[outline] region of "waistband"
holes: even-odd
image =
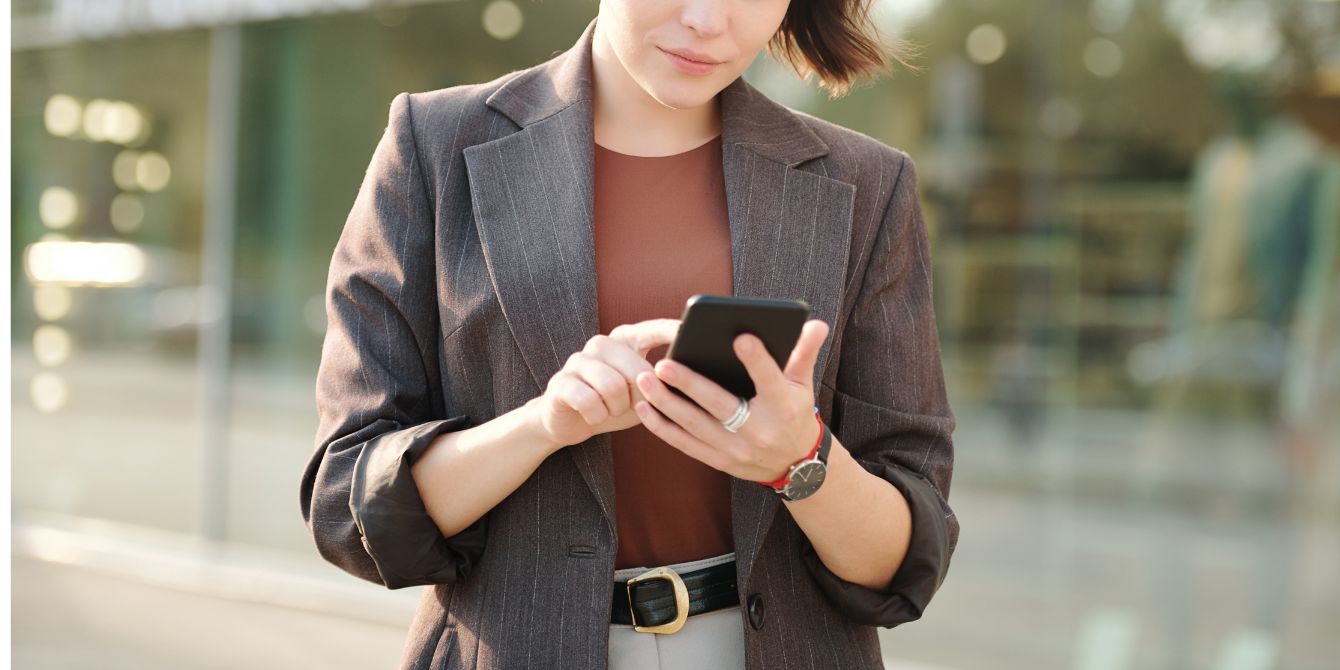
[[[666,634],[677,632],[689,617],[738,605],[734,552],[714,557],[653,568],[638,567],[616,570],[611,613],[611,624],[632,625],[636,631]]]

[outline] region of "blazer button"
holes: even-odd
[[[764,604],[762,596],[756,593],[750,595],[747,601],[747,612],[749,621],[751,625],[756,631],[763,627],[765,616]]]

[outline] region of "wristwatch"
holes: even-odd
[[[779,479],[772,482],[759,482],[771,488],[783,499],[789,501],[798,501],[813,495],[819,488],[825,479],[827,458],[831,443],[831,434],[819,415],[819,408],[815,406],[815,417],[820,426],[820,435],[813,448],[807,456],[789,467],[788,471]]]

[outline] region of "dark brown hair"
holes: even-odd
[[[805,81],[816,74],[821,88],[829,92],[830,99],[845,96],[859,77],[892,71],[886,57],[914,71],[920,70],[909,62],[916,52],[916,46],[910,42],[887,38],[880,33],[870,17],[870,0],[791,0],[786,14],[778,30],[766,47],[773,57],[788,64]]]

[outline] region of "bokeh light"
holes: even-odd
[[[103,132],[108,140],[114,142],[122,144],[129,144],[140,138],[145,128],[144,118],[141,112],[134,106],[127,102],[110,102],[105,111]]]
[[[138,191],[141,187],[138,178],[138,163],[141,152],[131,149],[126,149],[117,153],[112,162],[112,174],[114,183],[123,191]]]
[[[72,96],[61,94],[50,96],[44,109],[44,122],[47,132],[57,137],[70,137],[79,132],[81,125],[82,107],[79,101]]]
[[[120,232],[126,234],[134,233],[140,229],[143,223],[145,212],[142,198],[136,193],[121,193],[114,197],[110,206],[110,219],[113,226]]]
[[[46,226],[56,229],[63,229],[68,227],[76,221],[80,213],[80,206],[78,198],[73,191],[63,187],[54,186],[44,189],[39,199],[39,217]]]
[[[1120,47],[1110,39],[1104,38],[1095,38],[1086,44],[1083,57],[1086,68],[1094,75],[1101,78],[1113,78],[1121,71],[1123,63],[1123,53]]]
[[[162,190],[168,183],[171,175],[170,163],[162,154],[152,151],[146,151],[141,154],[136,163],[136,179],[142,189],[151,192]]]
[[[973,29],[966,38],[965,48],[970,59],[977,64],[986,65],[996,62],[1003,56],[1007,48],[1007,39],[1005,34],[998,26],[991,24],[982,24]]]
[[[104,141],[108,139],[107,132],[107,126],[108,116],[112,108],[112,102],[105,99],[100,98],[90,101],[84,111],[83,120],[83,133],[88,139],[96,141]]]
[[[44,366],[53,367],[65,362],[69,357],[73,347],[73,342],[70,333],[63,327],[51,324],[43,324],[35,329],[33,336],[33,349],[36,359]]]
[[[46,413],[53,413],[65,407],[68,401],[69,393],[65,378],[59,374],[47,370],[36,374],[32,379],[29,386],[30,396],[35,407],[40,411]]]
[[[55,321],[64,318],[70,313],[73,303],[73,294],[68,287],[57,285],[44,284],[33,287],[33,303],[35,311],[40,319],[47,321]]]
[[[516,36],[521,30],[523,23],[523,14],[519,6],[511,0],[494,0],[485,7],[482,16],[483,29],[492,37],[499,40],[509,40]]]
[[[31,281],[35,283],[55,283],[67,285],[96,285],[105,286],[137,284],[144,278],[147,262],[144,252],[133,244],[117,242],[61,241],[42,241],[30,245],[25,251],[25,268]]]

